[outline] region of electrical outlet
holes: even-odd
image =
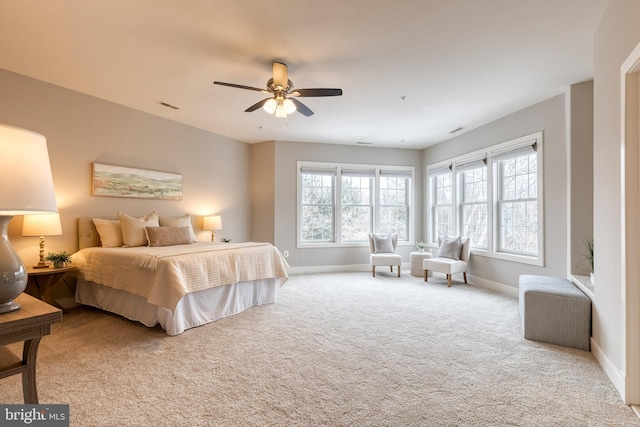
[[[283,254],[286,259],[289,255],[289,251],[288,250],[284,250],[283,253]]]

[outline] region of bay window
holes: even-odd
[[[543,245],[542,150],[542,131],[537,133],[503,143],[432,165],[427,168],[428,183],[427,192],[429,208],[428,215],[429,242],[436,246],[440,237],[459,235],[469,237],[475,254],[539,265],[544,265]]]

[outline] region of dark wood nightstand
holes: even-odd
[[[49,289],[54,285],[67,273],[76,270],[76,266],[69,266],[57,268],[52,267],[46,268],[35,268],[30,266],[27,267],[28,281],[25,292],[52,305],[56,306],[64,311],[67,311],[48,296]]]
[[[25,404],[38,404],[38,397],[36,383],[36,360],[38,348],[41,338],[51,333],[51,324],[62,320],[62,314],[60,310],[44,302],[23,293],[14,300],[20,304],[20,309],[0,315],[0,378],[21,374],[22,378],[24,400]],[[21,359],[4,345],[24,341],[22,358]]]

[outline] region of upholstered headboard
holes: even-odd
[[[97,247],[101,246],[100,242],[100,238],[96,228],[91,217],[80,217],[77,219],[78,237],[78,245],[79,249],[83,249],[89,247]]]

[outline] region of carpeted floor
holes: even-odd
[[[350,273],[294,275],[280,289],[277,303],[250,309],[238,315],[170,337],[164,333],[91,308],[74,308],[41,344],[38,361],[38,384],[41,403],[70,403],[71,426],[521,426],[623,426],[640,425],[633,411],[623,403],[591,353],[522,339],[517,299],[458,282],[448,289],[444,277],[425,282],[407,273],[400,279],[391,274]],[[0,402],[22,403],[20,377],[1,379]]]

